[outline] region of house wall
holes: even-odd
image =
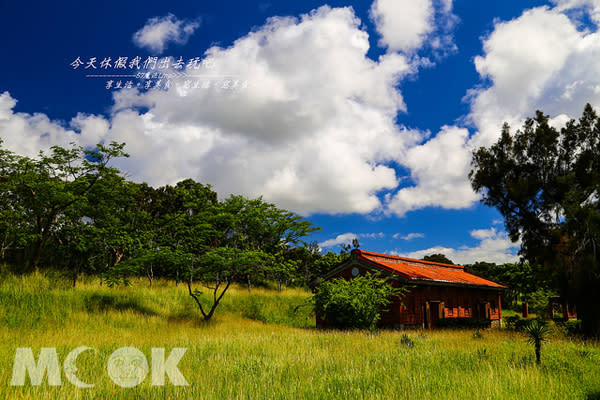
[[[489,317],[492,321],[492,325],[499,326],[501,318],[501,300],[499,291],[477,288],[456,286],[426,285],[416,285],[401,299],[397,298],[387,307],[388,311],[383,313],[379,325],[384,326],[425,326],[427,301],[430,305],[430,313],[440,310],[442,318],[469,317]],[[350,280],[353,276],[351,270],[358,267],[359,275],[373,272],[362,265],[351,265],[331,278],[340,277]],[[402,284],[398,281],[393,281],[394,286],[398,287]],[[324,321],[317,320],[317,325],[323,325]],[[487,310],[485,303],[489,303]]]

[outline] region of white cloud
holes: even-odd
[[[516,262],[520,259],[516,253],[520,247],[520,243],[512,243],[505,233],[497,231],[494,227],[489,229],[484,229],[474,230],[470,233],[472,237],[480,241],[478,245],[473,247],[464,246],[459,248],[452,248],[441,246],[437,246],[422,250],[405,253],[394,251],[389,253],[411,258],[420,259],[427,255],[442,253],[455,263],[460,264],[471,264],[480,261],[491,262],[499,264]]]
[[[322,248],[332,247],[338,245],[351,243],[353,240],[357,238],[357,235],[353,233],[346,233],[338,235],[334,238],[326,240],[320,243],[319,242],[319,247]]]
[[[407,234],[395,233],[392,237],[395,239],[400,239],[408,241],[418,238],[423,238],[426,236],[422,233],[411,233]]]
[[[169,43],[185,44],[189,38],[200,25],[199,21],[186,21],[177,19],[172,13],[162,17],[154,17],[149,19],[144,26],[133,35],[133,41],[136,46],[147,49],[157,54],[162,53],[168,47]]]
[[[524,118],[534,113],[537,107],[548,113],[564,113],[581,112],[585,103],[578,94],[592,81],[597,81],[598,77],[590,76],[590,72],[596,75],[598,63],[578,50],[586,40],[585,36],[579,32],[567,16],[553,9],[540,7],[526,11],[519,17],[510,21],[496,23],[494,30],[484,41],[483,46],[485,54],[475,58],[475,66],[481,77],[489,80],[491,84],[488,88],[472,90],[469,95],[471,104],[471,118],[479,130],[479,135],[475,140],[477,145],[488,145],[498,138],[503,121],[507,121],[513,125],[519,125]],[[587,39],[598,44],[598,39],[588,35]],[[586,81],[584,85],[574,83],[582,80]]]
[[[431,0],[420,1],[400,0],[375,0],[371,7],[371,14],[377,29],[382,37],[380,42],[382,46],[387,47],[393,51],[409,51],[420,48],[427,34],[433,30],[433,23],[434,9]]]
[[[328,239],[318,244],[320,248],[329,248],[337,245],[348,244],[352,243],[353,239],[363,238],[376,239],[385,237],[385,234],[381,232],[375,233],[363,233],[357,234],[348,232],[348,233],[338,234],[335,238]]]
[[[600,33],[577,29],[576,22],[566,14],[576,10],[583,13],[594,12],[600,4],[596,1],[559,1],[556,8],[540,7],[524,11],[522,15],[510,21],[497,21],[492,32],[482,40],[484,54],[475,58],[475,67],[482,79],[482,84],[470,90],[465,99],[471,104],[471,111],[466,120],[476,129],[473,134],[460,127],[443,127],[437,135],[421,145],[410,148],[402,164],[410,168],[413,185],[401,189],[392,197],[387,210],[400,216],[409,211],[429,206],[437,206],[445,208],[465,208],[473,204],[478,198],[471,189],[467,176],[471,168],[470,163],[472,151],[481,146],[488,146],[497,141],[504,121],[508,122],[516,131],[526,118],[533,115],[537,108],[554,117],[551,121],[552,125],[559,127],[571,118],[579,117],[586,102],[590,102],[597,109],[600,104]]]
[[[13,109],[17,102],[7,91],[0,95],[0,136],[3,140],[3,146],[19,154],[26,155],[32,157],[36,156],[40,150],[48,150],[51,146],[56,145],[68,147],[71,142],[79,143],[85,146],[98,143],[108,129],[108,122],[103,117],[85,116],[79,113],[73,120],[73,124],[77,126],[77,131],[64,126],[55,121],[51,121],[45,114],[39,113],[32,114],[22,113],[14,113]]]
[[[228,48],[212,47],[204,54],[214,62],[209,74],[249,83],[247,89],[232,90],[175,88],[142,92],[130,90],[115,91],[113,113],[108,117],[81,115],[64,127],[44,116],[13,113],[9,94],[0,110],[12,123],[27,121],[18,135],[14,130],[0,129],[0,136],[11,136],[9,149],[27,149],[27,154],[54,143],[111,141],[125,141],[131,158],[119,161],[117,165],[134,179],[155,185],[170,184],[187,177],[211,184],[221,196],[232,193],[255,197],[260,195],[281,207],[305,214],[316,212],[337,213],[368,213],[382,206],[378,195],[397,186],[398,178],[388,162],[404,157],[408,149],[421,140],[421,132],[398,127],[395,122],[397,112],[405,110],[403,99],[396,86],[403,78],[416,72],[418,66],[399,54],[387,54],[374,61],[366,56],[369,47],[368,36],[351,8],[331,8],[324,6],[298,18],[270,18],[266,24],[237,40]],[[56,132],[49,137],[41,137],[44,129],[32,123],[36,119],[43,119],[47,128]],[[61,131],[70,139],[59,138]],[[189,69],[191,73],[206,72]]]
[[[9,149],[32,156],[54,144],[66,145],[73,141],[84,145],[113,140],[126,142],[131,158],[118,163],[135,180],[160,185],[189,177],[211,184],[223,196],[233,193],[254,197],[261,195],[267,200],[300,213],[367,213],[382,209],[398,215],[424,207],[465,208],[478,200],[467,179],[473,148],[495,142],[504,120],[516,127],[538,107],[554,116],[554,125],[580,114],[586,100],[600,107],[600,33],[579,30],[566,12],[572,12],[575,2],[560,2],[555,8],[541,7],[526,11],[514,20],[496,23],[493,31],[483,40],[483,54],[474,61],[483,83],[469,92],[470,119],[476,131],[471,135],[465,127],[443,126],[438,134],[423,143],[426,134],[396,125],[396,116],[407,109],[397,85],[418,70],[420,62],[401,54],[391,52],[374,61],[365,56],[369,49],[368,37],[351,8],[320,8],[298,18],[273,17],[228,48],[213,47],[205,52],[215,62],[211,74],[249,82],[247,90],[177,89],[143,92],[128,89],[115,93],[113,112],[107,117],[80,114],[68,123],[53,121],[43,114],[14,113],[15,100],[6,92],[0,96],[0,133]],[[439,28],[431,28],[431,12],[451,15],[452,1],[420,2],[422,28],[412,27],[393,48],[414,49],[439,34]],[[409,168],[412,185],[397,189],[401,180],[391,166],[392,161]],[[394,8],[384,1],[373,4],[373,14]]]
[[[407,156],[402,163],[411,169],[411,176],[416,186],[411,186],[400,189],[392,198],[388,205],[388,211],[401,216],[410,211],[430,206],[459,209],[470,206],[478,197],[473,191],[466,177],[470,168],[471,154],[467,142],[469,133],[467,129],[454,127],[444,127],[437,135],[422,145],[412,147],[407,152]]]
[[[381,38],[379,42],[380,46],[387,47],[389,51],[400,51],[409,53],[419,49],[427,43],[437,52],[443,53],[456,49],[452,36],[452,31],[458,19],[452,12],[452,0],[439,0],[435,1],[429,0],[414,1],[408,0],[374,0],[370,10],[371,17]]]
[[[565,11],[569,13],[576,20],[582,17],[584,13],[588,12],[591,18],[596,24],[600,24],[600,0],[550,0],[556,5],[556,9],[560,11]]]

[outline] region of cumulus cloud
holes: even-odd
[[[24,113],[15,113],[13,109],[18,101],[12,97],[9,92],[5,92],[0,95],[0,136],[3,140],[3,146],[19,154],[34,157],[42,150],[47,150],[54,145],[68,147],[71,142],[79,143],[85,146],[97,144],[108,130],[108,121],[101,117],[79,114],[72,120],[72,126],[66,127],[55,121],[50,120],[45,114],[39,113],[32,114]]]
[[[596,24],[600,24],[600,0],[551,0],[555,4],[557,10],[566,12],[577,21],[583,17],[585,13],[589,13],[591,20],[595,22]]]
[[[320,243],[319,242],[319,247],[322,248],[332,247],[338,245],[351,243],[353,240],[357,238],[357,235],[353,233],[343,233],[345,234],[341,234],[337,235],[335,238],[328,239]]]
[[[419,238],[423,238],[426,236],[422,233],[408,233],[410,234],[395,233],[392,237],[395,239],[400,239],[408,241]]]
[[[452,12],[452,0],[425,0],[421,1],[399,0],[374,0],[370,10],[370,14],[378,32],[381,36],[379,43],[381,47],[387,47],[389,51],[398,51],[410,53],[419,49],[426,43],[435,50],[445,52],[456,49],[452,39],[452,31],[458,19]]]
[[[408,51],[420,48],[426,36],[433,28],[433,20],[434,10],[431,0],[420,1],[400,0],[375,0],[372,5],[371,10],[372,17],[381,36],[380,44],[394,51]]]
[[[328,248],[333,247],[337,245],[347,244],[351,244],[354,239],[363,238],[367,238],[374,239],[381,238],[385,237],[385,234],[381,232],[375,233],[363,233],[357,234],[348,232],[348,233],[338,234],[335,238],[328,239],[318,244],[320,248]]]
[[[468,143],[468,129],[445,126],[436,136],[425,143],[411,148],[407,151],[407,155],[403,162],[410,170],[414,185],[400,189],[391,199],[387,207],[387,211],[401,216],[410,211],[430,206],[457,209],[467,207],[477,199],[477,195],[473,191],[466,177],[470,166],[471,155]]]
[[[442,253],[455,263],[460,264],[471,264],[479,261],[492,262],[497,264],[518,262],[519,258],[517,252],[520,247],[520,243],[512,243],[505,233],[498,231],[494,228],[484,229],[474,230],[470,232],[471,236],[479,241],[479,245],[472,247],[465,246],[458,248],[452,248],[441,246],[437,246],[426,249],[405,253],[394,251],[389,253],[411,258],[420,259],[427,255]]]
[[[402,188],[390,198],[388,211],[402,216],[409,211],[429,206],[448,208],[465,208],[473,204],[478,198],[473,192],[468,181],[472,151],[481,146],[488,146],[498,140],[502,125],[506,121],[515,129],[520,127],[526,118],[533,115],[537,108],[554,117],[550,122],[555,126],[560,127],[571,118],[578,118],[586,101],[598,108],[600,104],[600,33],[587,30],[578,30],[576,21],[568,14],[574,10],[583,13],[592,13],[597,9],[598,1],[558,1],[555,8],[545,6],[524,11],[522,15],[510,21],[496,21],[492,32],[483,39],[483,54],[474,59],[475,68],[481,77],[481,85],[469,90],[465,100],[470,103],[471,109],[465,120],[475,132],[471,133],[465,128],[454,126],[444,127],[430,140],[409,149],[404,164],[409,168],[413,184]]]
[[[381,207],[380,193],[397,187],[398,177],[389,162],[402,158],[410,147],[422,140],[421,132],[396,126],[396,114],[406,109],[397,85],[404,77],[416,73],[418,66],[401,54],[385,54],[375,61],[365,56],[369,48],[368,36],[351,8],[332,8],[324,6],[298,18],[274,17],[227,48],[213,47],[206,51],[205,58],[211,61],[210,75],[220,79],[209,82],[209,89],[174,86],[167,90],[140,91],[132,89],[115,92],[112,113],[108,117],[80,115],[68,124],[53,123],[44,115],[13,114],[14,100],[7,92],[1,111],[11,123],[21,126],[22,132],[1,129],[0,136],[11,135],[10,149],[44,149],[43,143],[93,142],[114,140],[126,142],[131,158],[119,161],[117,165],[135,180],[161,185],[189,177],[211,184],[223,196],[233,193],[254,197],[260,195],[284,208],[306,214],[317,212],[338,213],[368,213]],[[226,79],[239,89],[225,90],[220,86]],[[185,71],[191,75],[206,73],[190,67]]]
[[[165,16],[150,18],[142,28],[133,34],[133,41],[136,46],[146,49],[156,54],[162,53],[168,46],[171,42],[182,45],[186,43],[189,38],[200,25],[199,21],[188,21],[180,20],[171,13]]]
[[[585,102],[579,94],[585,91],[590,92],[586,87],[591,83],[599,80],[596,73],[599,61],[595,60],[586,53],[599,45],[597,34],[586,34],[578,32],[572,21],[565,15],[557,10],[546,7],[539,7],[527,11],[514,20],[496,23],[494,31],[485,39],[483,46],[485,54],[475,58],[475,66],[481,77],[490,82],[489,87],[472,90],[469,94],[471,106],[471,119],[479,130],[479,135],[476,139],[477,145],[487,145],[497,139],[503,120],[517,126],[526,117],[533,114],[537,108],[553,114],[581,112]],[[589,47],[584,52],[582,47]]]
[[[536,7],[509,21],[497,21],[492,32],[483,39],[483,52],[474,62],[482,83],[467,94],[472,109],[467,119],[474,133],[461,126],[445,126],[428,141],[426,133],[396,125],[397,114],[407,109],[397,85],[417,72],[420,64],[406,54],[390,52],[373,61],[366,56],[369,49],[368,35],[351,8],[322,7],[299,17],[274,17],[227,48],[211,47],[204,55],[214,63],[210,74],[247,87],[234,90],[219,89],[214,81],[209,89],[174,86],[167,90],[138,91],[134,89],[115,92],[113,111],[107,117],[80,114],[67,123],[53,121],[44,114],[14,113],[15,100],[7,91],[0,96],[0,133],[9,149],[32,156],[54,144],[65,145],[71,142],[87,145],[112,140],[126,142],[131,158],[118,163],[135,180],[161,185],[189,177],[211,184],[223,196],[233,193],[254,197],[261,195],[267,200],[299,213],[368,213],[382,210],[399,215],[424,207],[467,208],[477,200],[467,180],[472,149],[495,142],[504,120],[516,127],[538,107],[553,116],[556,125],[580,114],[585,101],[600,107],[600,35],[596,32],[577,29],[577,23],[568,14],[579,3],[581,12],[593,12],[593,2],[557,1],[556,7]],[[423,9],[415,11],[423,25],[398,34],[404,42],[386,42],[390,49],[410,51],[431,40],[440,29],[429,26],[439,13],[451,15],[452,1],[397,3]],[[371,9],[380,30],[392,19],[386,19],[395,6],[378,0]],[[410,170],[410,183],[399,178],[392,164],[399,164]],[[184,31],[186,24],[169,15],[167,19]],[[379,30],[384,38],[395,34]],[[188,67],[187,74],[202,72]]]

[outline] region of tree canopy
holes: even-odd
[[[598,249],[600,242],[600,120],[594,109],[587,103],[580,119],[567,122],[560,130],[551,125],[549,116],[538,110],[534,118],[527,119],[522,128],[512,134],[509,126],[505,122],[498,141],[488,148],[482,147],[474,152],[472,162],[473,169],[469,175],[474,190],[482,194],[482,200],[485,204],[495,208],[504,216],[506,230],[513,241],[521,240],[521,255],[533,265],[540,268],[551,277],[553,286],[570,302],[575,304],[584,329],[589,334],[600,335],[600,263]]]
[[[97,274],[110,285],[127,282],[131,276],[147,276],[151,287],[155,276],[186,282],[191,296],[205,319],[210,319],[224,294],[233,282],[247,283],[249,290],[254,282],[279,281],[279,286],[290,283],[308,285],[324,266],[314,245],[303,242],[303,238],[319,228],[295,213],[281,209],[261,198],[249,199],[242,196],[232,196],[220,201],[210,186],[189,179],[156,188],[127,180],[118,169],[108,165],[113,159],[126,156],[123,143],[99,144],[94,148],[86,149],[73,145],[69,148],[54,146],[49,153],[42,152],[35,158],[21,156],[3,148],[0,139],[0,262],[12,265],[19,273],[47,267],[66,273],[75,285],[80,274]],[[199,283],[212,292],[212,302],[208,303],[198,288]]]
[[[452,261],[443,254],[441,253],[437,253],[439,254],[434,254],[428,255],[423,258],[424,261],[428,261],[442,263],[453,265],[455,263]]]

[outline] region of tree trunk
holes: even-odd
[[[154,276],[153,271],[153,266],[151,263],[150,266],[149,270],[147,270],[147,275],[149,282],[149,287],[152,288],[153,280]]]
[[[30,270],[34,270],[38,268],[39,263],[41,256],[41,250],[43,245],[43,241],[44,240],[40,239],[36,241],[31,259],[29,268]]]
[[[541,343],[540,341],[536,341],[535,346],[536,362],[538,365],[541,364]]]
[[[40,236],[38,240],[36,241],[30,264],[30,269],[34,270],[38,268],[41,257],[42,249],[48,236],[49,228],[49,223],[44,224],[42,218],[38,217],[37,220],[37,232]],[[49,217],[48,221],[53,221],[55,217]]]
[[[74,289],[76,287],[77,277],[77,273],[74,273],[72,279],[72,285]]]
[[[250,293],[251,289],[251,283],[250,276],[251,275],[247,274],[247,284],[248,290]]]

